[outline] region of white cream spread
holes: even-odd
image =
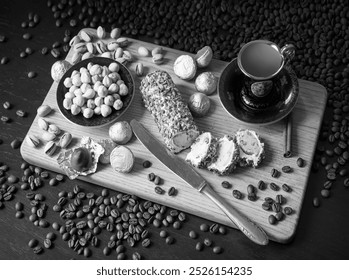
[[[256,132],[249,130],[239,130],[236,134],[237,143],[239,147],[239,155],[241,159],[246,161],[247,165],[251,163],[255,167],[258,165],[262,158],[264,153],[264,143],[261,142]]]
[[[196,138],[195,142],[193,143],[191,147],[191,151],[187,154],[186,161],[190,162],[193,166],[197,167],[201,165],[204,160],[205,160],[209,153],[210,148],[212,141],[212,136],[210,132],[205,132],[200,135],[200,136]]]
[[[218,140],[217,149],[217,156],[216,161],[208,165],[208,169],[211,170],[216,171],[219,173],[223,173],[227,170],[233,165],[231,164],[235,164],[235,160],[237,155],[237,148],[238,148],[233,139],[227,136],[225,136]]]

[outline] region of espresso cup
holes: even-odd
[[[256,96],[259,97],[265,96],[270,90],[272,86],[272,79],[274,79],[283,68],[286,63],[293,59],[295,52],[295,47],[291,44],[287,44],[281,48],[276,44],[267,40],[255,40],[245,44],[240,50],[237,59],[238,67],[242,72],[250,81],[252,93]]]

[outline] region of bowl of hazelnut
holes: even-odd
[[[57,104],[62,115],[69,121],[77,125],[91,127],[99,127],[107,125],[117,120],[121,115],[125,113],[130,106],[134,96],[135,87],[132,75],[126,67],[117,61],[108,58],[100,57],[94,57],[92,58],[83,60],[67,70],[58,83],[56,98]]]

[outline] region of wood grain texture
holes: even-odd
[[[318,84],[300,80],[300,96],[298,102],[292,114],[294,123],[292,143],[293,157],[284,159],[283,133],[284,121],[268,126],[254,126],[242,125],[235,120],[222,108],[217,93],[210,97],[212,106],[208,116],[196,120],[201,131],[209,131],[218,138],[226,134],[232,134],[240,128],[249,128],[258,132],[266,145],[266,158],[258,169],[248,168],[239,168],[232,174],[228,176],[218,176],[206,170],[198,170],[220,195],[230,204],[262,226],[272,240],[283,243],[289,242],[295,233],[301,210],[319,130],[325,107],[327,94],[325,89]],[[218,222],[235,227],[229,219],[207,198],[191,188],[154,158],[142,144],[134,137],[127,146],[132,150],[136,158],[136,162],[133,171],[128,174],[117,173],[109,166],[99,165],[96,173],[79,179],[120,191],[129,193]],[[149,112],[143,107],[139,87],[141,79],[135,75],[135,62],[142,62],[147,73],[157,69],[166,70],[172,77],[186,101],[195,90],[194,81],[184,81],[176,77],[172,68],[174,60],[180,55],[186,53],[176,50],[165,48],[165,62],[161,65],[152,64],[151,57],[141,57],[137,56],[137,50],[140,45],[144,46],[151,50],[155,45],[130,39],[131,43],[127,49],[138,59],[134,62],[127,65],[133,74],[136,85],[135,97],[128,111],[122,116],[122,120],[129,121],[134,118],[139,121],[157,138],[162,139]],[[49,122],[58,125],[61,129],[72,133],[76,144],[81,136],[89,136],[96,140],[108,138],[108,127],[93,129],[81,127],[67,122],[58,109],[55,94],[57,85],[54,81],[43,103],[49,104],[55,111],[44,118]],[[265,197],[269,196],[273,198],[278,194],[283,194],[287,201],[286,205],[291,206],[295,212],[277,225],[269,225],[268,220],[269,212],[262,210],[261,205]],[[52,158],[45,155],[43,151],[43,144],[37,148],[31,148],[25,141],[21,147],[21,153],[24,159],[33,164],[58,172],[61,172],[56,160],[58,152]],[[290,193],[272,191],[269,187],[264,191],[258,191],[258,201],[254,202],[248,201],[246,195],[247,184],[257,185],[258,180],[263,180],[267,183],[274,182],[280,186],[286,182],[294,190]],[[149,172],[153,172],[164,179],[163,189],[167,190],[174,185],[178,190],[178,196],[159,195],[154,192],[154,184],[146,179]],[[213,71],[218,77],[228,63],[222,61],[213,60],[209,67],[201,71]],[[220,183],[225,180],[231,182],[234,188],[245,194],[245,198],[237,201],[232,195],[232,190],[222,188]],[[287,174],[282,173],[280,177],[276,179],[270,176],[270,170],[277,167],[280,171],[283,165],[293,166],[294,172]],[[36,116],[28,132],[40,137],[42,132],[38,126]],[[305,168],[297,168],[296,161],[298,155],[306,160]],[[152,167],[148,169],[142,168],[142,162],[148,158],[152,163]],[[184,151],[178,155],[184,159],[188,151]],[[72,49],[68,54],[66,59],[70,61],[72,54]]]

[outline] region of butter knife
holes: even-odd
[[[144,128],[144,126],[134,119],[130,123],[134,133],[140,142],[161,162],[174,173],[182,179],[188,184],[212,200],[241,231],[252,241],[260,245],[267,245],[269,240],[265,232],[257,225],[230,205],[216,193],[204,178],[196,172],[194,168],[188,164],[182,159],[171,152],[158,140]]]

